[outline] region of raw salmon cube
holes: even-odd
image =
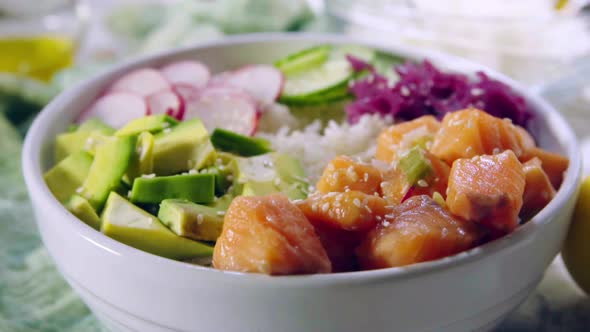
[[[215,245],[213,259],[213,265],[216,269],[244,272],[250,272],[274,275],[306,274],[313,273],[331,273],[331,263],[313,227],[300,210],[283,195],[275,194],[266,196],[243,196],[235,198],[232,202],[224,218],[224,224],[222,232]]]
[[[407,150],[418,144],[425,143],[432,140],[434,136],[440,128],[440,123],[434,116],[423,116],[414,120],[393,125],[384,130],[378,137],[377,142],[376,159],[387,162],[391,162],[397,159],[400,152]]]
[[[475,224],[456,218],[429,197],[424,195],[412,197],[392,209],[383,222],[378,223],[376,227],[365,236],[357,250],[357,254],[360,265],[363,269],[373,269],[402,266],[442,258],[468,249],[476,245],[480,237],[480,232]]]
[[[526,156],[523,156],[523,161],[527,161],[531,159],[536,157],[541,161],[541,165],[543,169],[549,178],[554,188],[557,189],[559,188],[563,180],[563,176],[569,165],[569,160],[565,157],[558,154],[554,153],[536,147],[529,150]]]
[[[430,169],[427,175],[420,180],[413,184],[409,183],[406,174],[398,167],[388,170],[383,173],[383,181],[380,186],[380,193],[386,199],[389,204],[395,205],[412,196],[425,195],[432,197],[435,192],[439,193],[445,198],[450,168],[446,163],[427,151],[424,151],[423,155]]]
[[[523,169],[525,176],[525,188],[523,198],[523,205],[519,216],[524,220],[528,220],[536,214],[548,204],[553,198],[556,192],[547,175],[542,168],[542,162],[536,157],[523,164]]]
[[[332,272],[342,272],[358,270],[358,264],[355,253],[355,249],[357,248],[364,233],[352,231],[348,231],[332,227],[323,223],[313,223],[316,232],[319,237],[321,242],[327,253],[332,265]]]
[[[475,156],[486,154],[491,155],[510,149],[519,157],[524,154],[530,146],[532,139],[525,130],[516,126],[508,119],[500,119],[476,109],[468,109],[461,111],[447,113],[443,119],[441,127],[434,139],[430,151],[435,155],[449,164],[460,158],[471,158]]]
[[[523,203],[523,196],[525,185],[525,175],[521,164],[511,149],[499,154],[477,156],[470,159],[458,159],[453,163],[450,173],[446,203],[451,213],[467,220],[479,223],[499,232],[509,232],[518,226],[518,215]]]
[[[303,212],[306,217],[314,224],[325,224],[334,228],[352,231],[365,231],[373,227],[377,221],[381,219],[385,213],[387,202],[379,196],[369,195],[359,191],[349,191],[341,193],[331,192],[326,194],[316,193],[312,195],[305,200],[296,204]]]
[[[344,156],[340,156],[335,158],[328,164],[323,173],[316,186],[317,190],[322,193],[335,192],[343,192],[347,190],[354,190],[363,192],[368,194],[372,194],[378,191],[379,185],[381,182],[381,172],[375,167],[369,164],[358,162],[349,157]]]

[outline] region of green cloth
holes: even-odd
[[[42,246],[35,226],[31,208],[21,173],[21,135],[0,113],[0,242],[1,246],[0,255],[0,332],[24,332],[53,331],[57,332],[80,331],[98,332],[103,330],[86,307],[58,273],[46,251]]]

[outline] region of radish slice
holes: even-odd
[[[148,110],[149,115],[167,114],[179,120],[183,119],[182,118],[183,108],[183,103],[181,99],[177,94],[170,90],[166,90],[150,95],[146,99]]]
[[[227,85],[227,82],[229,78],[233,75],[233,73],[229,71],[225,71],[214,75],[215,76],[212,76],[208,83],[208,86],[223,86]]]
[[[77,122],[81,123],[91,118],[97,118],[114,128],[120,128],[127,124],[130,121],[145,116],[147,113],[147,105],[143,98],[134,94],[122,92],[113,92],[99,98],[85,111],[79,116]]]
[[[113,83],[108,90],[110,92],[114,91],[134,93],[144,97],[146,97],[157,92],[170,89],[170,84],[159,71],[149,68],[139,69],[131,72],[123,76]]]
[[[207,67],[199,62],[193,61],[179,61],[167,65],[160,69],[161,72],[168,81],[174,85],[181,84],[192,86],[197,89],[204,88],[211,76]]]
[[[174,92],[184,101],[193,100],[197,98],[199,96],[201,89],[197,89],[192,86],[184,84],[178,84],[173,87]]]
[[[253,97],[260,101],[270,103],[278,98],[282,90],[284,82],[283,74],[279,70],[272,66],[268,65],[250,65],[242,68],[234,72],[226,81],[229,84],[243,89]]]
[[[219,128],[230,130],[243,135],[252,135],[255,133],[259,116],[256,106],[256,102],[247,94],[234,89],[212,88],[204,89],[197,99],[187,102],[184,116],[184,120],[195,118],[200,118],[209,131]]]

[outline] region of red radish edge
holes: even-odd
[[[179,85],[188,85],[198,89],[200,89],[206,86],[211,77],[209,69],[203,64],[199,62],[191,60],[184,60],[171,63],[164,66],[160,69],[160,71],[166,80],[174,86]]]
[[[175,91],[171,90],[165,90],[150,95],[145,98],[146,100],[148,111],[148,115],[167,114],[181,121],[184,110],[184,101]]]

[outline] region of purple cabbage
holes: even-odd
[[[352,83],[348,89],[357,98],[346,107],[349,123],[356,123],[363,114],[380,114],[384,116],[389,115],[402,120],[411,120],[424,115],[434,115],[441,120],[446,113],[473,107],[483,110],[492,115],[503,118],[510,118],[514,123],[525,127],[532,114],[523,97],[519,95],[504,83],[490,78],[483,72],[478,72],[475,80],[470,80],[467,76],[459,74],[442,72],[427,60],[420,63],[407,62],[394,68],[400,78],[397,83],[392,84],[382,75],[376,72],[370,64],[352,56],[347,56],[348,60],[355,71],[363,71],[368,70],[369,74],[363,78]]]

